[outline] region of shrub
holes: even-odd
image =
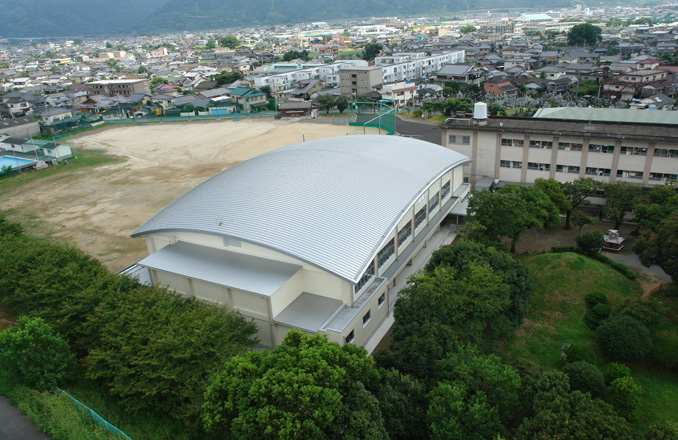
[[[413,109],[412,115],[417,118],[421,118],[423,114],[423,111],[420,109],[415,109],[414,111]]]
[[[596,230],[588,230],[590,231],[585,231],[579,234],[575,239],[576,244],[578,249],[582,252],[588,254],[597,252],[603,247],[605,243],[603,235],[600,231]]]
[[[571,363],[583,361],[594,365],[597,361],[597,356],[593,350],[587,345],[582,345],[572,344],[568,347],[564,351],[566,355],[565,360],[566,363]]]
[[[645,436],[645,440],[678,440],[678,424],[665,421],[653,424],[649,429]]]
[[[604,292],[593,290],[586,293],[585,298],[586,304],[588,309],[592,309],[595,306],[599,304],[609,304],[608,298]]]
[[[637,277],[635,273],[627,267],[622,264],[615,262],[606,256],[599,253],[591,253],[587,255],[591,258],[610,266],[615,271],[619,272],[627,278],[633,280],[635,280]]]
[[[612,362],[607,367],[604,374],[605,384],[609,386],[614,380],[625,377],[629,377],[631,375],[631,371],[629,367],[625,365],[620,363]]]
[[[58,385],[62,384],[71,374],[74,364],[74,357],[66,341],[40,318],[22,317],[17,321],[17,325],[0,333],[0,370],[18,382],[41,391],[51,391]]]
[[[644,300],[640,298],[635,298],[633,299],[627,299],[623,301],[615,311],[615,314],[630,316],[640,321],[647,326],[650,326],[657,323],[660,319],[662,315],[659,309],[659,305],[656,302]]]
[[[625,360],[640,358],[648,354],[652,348],[652,344],[648,328],[641,322],[631,317],[623,315],[616,315],[602,322],[596,331],[595,337],[597,342],[603,351],[614,359]]]
[[[642,392],[641,387],[635,383],[632,377],[628,376],[613,380],[608,388],[608,401],[612,404],[619,415],[629,420],[636,420],[638,416],[638,410],[640,406],[640,396]]]
[[[568,376],[571,390],[577,390],[590,393],[593,398],[602,398],[605,394],[605,386],[603,376],[596,366],[584,361],[577,361],[566,365],[562,371]]]
[[[574,246],[554,246],[551,248],[551,252],[557,253],[568,252],[576,252],[577,248]]]
[[[596,305],[590,309],[586,312],[584,320],[587,325],[591,330],[595,331],[602,321],[606,320],[610,315],[611,311],[611,307],[607,304],[600,303]]]

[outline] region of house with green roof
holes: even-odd
[[[249,87],[238,87],[226,94],[231,98],[231,102],[235,102],[240,110],[246,113],[262,111],[265,109],[267,102],[267,95],[264,93]]]

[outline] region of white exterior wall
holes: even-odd
[[[350,307],[359,307],[359,311],[342,332],[327,329],[328,339],[343,344],[347,335],[353,330],[355,344],[364,345],[389,313],[389,296],[397,293],[387,291],[394,279],[387,280],[367,299],[363,291],[353,298],[353,285],[321,269],[279,252],[248,243],[226,245],[221,237],[198,233],[176,231],[165,234],[161,233],[149,234],[146,238],[149,254],[156,252],[165,246],[179,241],[296,264],[303,267],[269,297],[154,269],[150,270],[153,283],[171,288],[182,294],[225,305],[239,312],[257,324],[258,328],[257,336],[263,345],[274,347],[281,342],[290,327],[273,323],[273,319],[304,292],[337,299]],[[464,181],[461,165],[435,180],[403,215],[381,245],[394,239],[394,253],[381,268],[376,267],[377,276],[384,274],[394,263],[400,251],[411,244],[418,231],[415,231],[398,247],[397,232],[410,221],[414,225],[415,212],[428,204],[431,197],[436,193],[440,194],[444,184],[450,180],[450,192],[430,214],[434,215]],[[363,326],[363,318],[369,310],[370,318]],[[422,227],[428,224],[429,215],[426,221],[422,222]],[[432,228],[428,234],[434,233],[436,228]],[[403,267],[406,262],[398,261]],[[379,305],[380,297],[384,301]],[[423,242],[418,247],[426,246]],[[230,242],[237,243],[237,239]]]

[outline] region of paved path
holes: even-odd
[[[38,431],[36,427],[32,424],[26,416],[22,415],[18,409],[10,404],[6,398],[0,396],[0,440],[51,440],[48,436]]]

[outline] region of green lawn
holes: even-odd
[[[50,183],[56,179],[60,179],[69,177],[81,168],[95,166],[107,163],[117,162],[124,159],[119,157],[108,155],[105,152],[93,150],[78,150],[74,152],[74,157],[68,160],[68,164],[60,163],[59,164],[40,171],[30,170],[4,178],[0,178],[0,194],[5,191],[18,187],[28,182],[38,179],[43,179],[48,177],[55,176],[55,179],[50,180]]]
[[[515,339],[510,342],[504,350],[511,359],[520,357],[532,360],[545,367],[558,369],[562,344],[567,343],[589,347],[599,354],[598,366],[603,369],[608,361],[597,349],[593,332],[585,325],[583,318],[586,311],[584,296],[590,290],[599,290],[606,293],[613,307],[626,298],[640,297],[641,287],[637,282],[629,280],[604,264],[575,253],[550,253],[524,257],[522,261],[530,267],[535,280],[535,291],[532,296],[530,310]],[[638,429],[643,430],[656,421],[669,420],[678,423],[678,375],[656,366],[650,361],[630,363],[633,377],[642,388],[644,393],[640,419],[635,425]],[[675,295],[669,295],[667,301],[677,301]]]

